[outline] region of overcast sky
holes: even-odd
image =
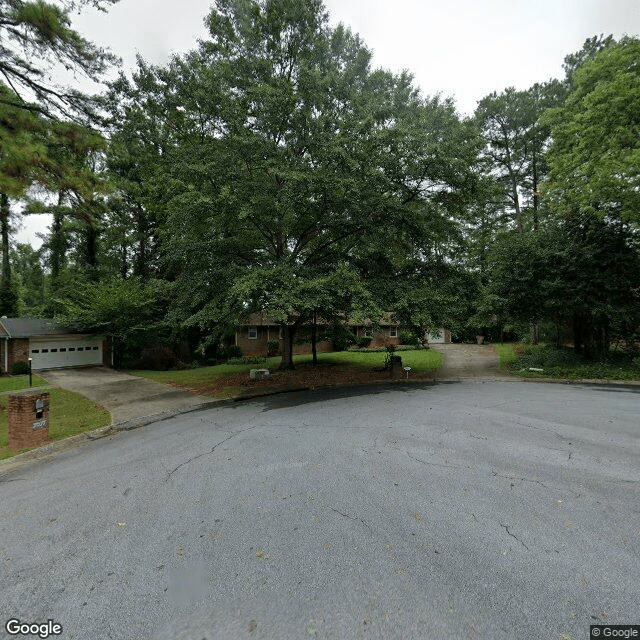
[[[509,86],[524,89],[553,77],[562,77],[562,63],[565,55],[580,49],[586,38],[599,34],[619,36],[640,34],[640,0],[325,0],[331,24],[344,23],[361,36],[374,55],[372,64],[395,71],[409,70],[425,95],[440,94],[454,98],[461,114],[472,115],[478,100],[493,91],[500,91]],[[167,61],[171,53],[180,53],[193,48],[198,38],[206,37],[203,21],[213,0],[121,0],[107,14],[88,10],[74,18],[73,25],[87,38],[110,49],[122,58],[125,70],[134,67],[136,52],[150,62],[161,64]],[[16,240],[31,241],[36,230],[44,231],[49,221],[45,216],[32,216]]]

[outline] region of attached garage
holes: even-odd
[[[29,346],[33,369],[44,369],[98,365],[103,364],[102,342],[92,337],[70,335],[54,339],[31,339]]]
[[[11,373],[15,362],[32,360],[32,370],[103,365],[111,366],[111,354],[108,341],[101,336],[71,333],[67,329],[57,326],[53,320],[47,319],[13,318],[0,318],[0,366],[3,372]]]

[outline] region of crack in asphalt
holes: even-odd
[[[508,535],[509,535],[515,539],[521,544],[528,550],[529,550],[528,546],[521,540],[510,531],[507,524],[504,524],[500,523],[500,526],[504,528]]]
[[[197,459],[211,454],[215,451],[216,448],[222,444],[247,431],[255,429],[259,426],[254,424],[254,426],[243,429],[236,432],[225,438],[217,443],[208,451],[192,457],[184,462],[175,467],[172,471],[169,472],[165,481],[166,482],[176,471]]]
[[[432,466],[451,468],[467,469],[470,467],[466,466],[455,465],[447,463],[441,463],[429,462],[416,457],[411,455],[405,449],[405,454],[411,459],[425,465]]]
[[[359,522],[367,528],[371,533],[372,531],[371,526],[361,518],[354,517],[335,508],[327,505],[325,507],[346,518],[354,521]]]
[[[498,473],[492,470],[491,473],[494,477],[532,483],[537,484],[549,490],[554,490],[562,493],[563,489],[558,488],[554,487],[550,487],[539,480],[535,480],[523,477],[510,476],[498,474]],[[580,497],[580,494],[570,488],[565,489],[568,490],[575,497]]]

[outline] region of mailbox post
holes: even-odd
[[[49,393],[36,388],[10,394],[8,412],[8,448],[13,450],[40,446],[49,442]]]

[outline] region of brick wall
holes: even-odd
[[[25,338],[15,338],[9,340],[8,359],[8,373],[11,373],[12,369],[14,363],[19,361],[24,362],[28,362],[29,355],[29,340]],[[2,362],[4,367],[4,359]]]
[[[236,334],[236,344],[241,348],[243,356],[251,357],[256,356],[263,357],[267,357],[267,342],[274,340],[278,340],[280,344],[280,351],[281,353],[283,341],[279,337],[280,332],[279,327],[269,327],[257,326],[257,339],[252,339],[248,338],[248,331],[247,327],[242,327]],[[293,351],[294,355],[311,353],[311,345],[308,331],[306,328],[299,331],[294,339]],[[332,345],[330,341],[321,341],[317,343],[317,352],[329,352],[333,350]]]
[[[9,394],[8,420],[8,447],[12,450],[41,446],[49,442],[49,393],[35,390],[28,390],[21,392]],[[42,418],[36,418],[35,405],[37,399],[43,400],[44,412]],[[46,427],[33,429],[34,424],[42,420],[46,421]]]

